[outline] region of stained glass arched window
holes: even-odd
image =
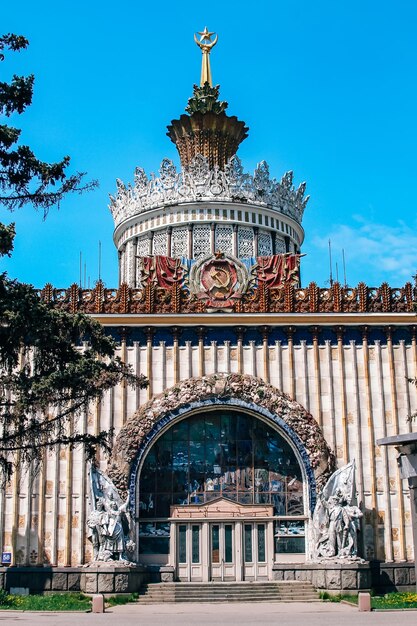
[[[247,413],[230,410],[217,410],[198,414],[174,423],[153,445],[146,457],[140,474],[139,491],[139,517],[144,518],[168,518],[171,505],[202,504],[220,496],[245,504],[272,504],[275,516],[304,516],[303,482],[301,468],[292,448],[273,426]]]

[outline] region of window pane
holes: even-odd
[[[172,429],[172,437],[173,441],[186,441],[188,438],[188,420],[183,420],[180,422],[173,425],[171,431]]]
[[[296,521],[292,522],[286,521],[277,521],[275,529],[275,552],[280,553],[305,553],[305,532],[304,521]]]
[[[304,508],[303,505],[303,496],[302,491],[298,493],[288,493],[287,500],[287,515],[303,515]]]
[[[199,563],[200,561],[200,526],[196,525],[192,525],[192,563]]]
[[[170,509],[172,502],[172,493],[158,493],[156,499],[156,512],[155,517],[170,517]]]
[[[211,528],[212,532],[211,543],[212,543],[211,547],[212,557],[211,559],[212,563],[220,563],[219,542],[219,525],[212,525]]]
[[[257,526],[258,540],[258,562],[262,563],[266,561],[265,538],[265,525],[263,524],[258,524]]]
[[[156,463],[158,470],[172,470],[172,445],[170,441],[167,441],[163,438],[162,438],[156,442],[154,446],[155,451]]]
[[[172,471],[169,469],[159,469],[156,474],[157,491],[159,492],[172,493]]]
[[[206,435],[207,440],[216,442],[220,441],[220,415],[210,415],[211,416],[206,417],[205,421]]]
[[[139,507],[140,517],[150,517],[155,518],[155,502],[153,493],[142,493],[141,491],[140,496]]]
[[[204,419],[202,419],[200,415],[189,419],[189,437],[191,441],[204,441],[205,437],[205,426]]]
[[[181,470],[188,473],[189,458],[188,457],[188,442],[184,441],[174,441],[172,445],[173,465],[173,470]]]
[[[245,562],[249,562],[250,564],[253,560],[252,559],[252,525],[245,525],[244,528],[244,556]]]
[[[225,525],[224,529],[225,537],[225,563],[233,563],[233,530],[232,525]]]
[[[286,537],[282,536],[277,538],[276,539],[276,544],[275,551],[278,553],[305,553],[305,537]]]
[[[153,555],[158,554],[169,554],[169,538],[163,537],[140,537],[139,542],[139,554],[149,554]]]
[[[179,538],[178,543],[178,547],[179,563],[185,563],[187,562],[186,555],[187,551],[186,548],[186,531],[187,529],[186,525],[179,525],[178,530],[178,536]]]
[[[205,469],[205,450],[204,443],[198,442],[190,441],[190,448],[189,446],[190,454],[190,472],[204,473]]]

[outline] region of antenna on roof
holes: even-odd
[[[101,242],[99,239],[98,246],[98,280],[101,281]]]
[[[347,285],[346,270],[345,256],[344,249],[342,249],[342,256],[343,264],[344,282],[344,286],[346,289]]]
[[[336,267],[336,282],[339,283],[338,265],[337,261],[335,265]]]
[[[86,271],[87,273],[86,266],[86,261],[84,264],[84,290],[86,287]]]
[[[329,251],[329,255],[330,273],[330,286],[334,285],[333,284],[332,265],[332,257],[331,244],[331,240],[329,237],[328,243]]]
[[[82,253],[80,250],[79,257],[79,287],[82,288]]]

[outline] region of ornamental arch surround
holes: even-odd
[[[135,508],[136,484],[142,462],[155,441],[164,431],[176,421],[209,408],[221,408],[238,409],[245,411],[274,426],[289,441],[297,455],[304,471],[309,486],[310,510],[314,507],[316,494],[324,485],[334,469],[334,457],[316,420],[297,402],[273,386],[254,376],[234,374],[218,374],[193,378],[182,381],[153,398],[134,413],[117,436],[108,469],[108,473],[117,487],[125,493],[129,490],[131,506]]]

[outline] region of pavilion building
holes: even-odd
[[[211,581],[271,580],[309,570],[312,550],[311,516],[321,488],[335,469],[355,460],[358,501],[364,515],[359,539],[361,556],[368,562],[378,562],[395,584],[412,584],[413,544],[408,490],[400,476],[393,451],[377,445],[375,440],[412,431],[408,416],[417,409],[416,389],[406,381],[415,375],[417,364],[415,290],[410,282],[398,290],[385,283],[376,289],[363,283],[353,288],[334,282],[331,286],[301,285],[299,269],[304,234],[302,220],[307,201],[304,182],[295,188],[291,171],[278,180],[271,177],[268,166],[263,160],[252,174],[246,173],[237,155],[239,145],[249,134],[245,123],[226,113],[227,103],[219,100],[219,87],[212,87],[209,57],[212,34],[203,32],[200,41],[204,59],[201,86],[195,86],[185,113],[168,126],[168,137],[178,147],[181,169],[165,158],[156,177],[136,168],[133,185],[120,183],[110,205],[115,224],[114,240],[119,256],[119,288],[107,289],[101,281],[92,290],[43,288],[42,297],[69,311],[84,311],[96,317],[117,339],[119,356],[150,381],[145,391],[118,386],[84,417],[84,427],[94,432],[114,427],[114,450],[109,463],[103,455],[97,461],[122,493],[129,491],[136,536],[134,562],[182,581]],[[33,482],[18,474],[0,497],[0,529],[4,550],[11,550],[14,564],[77,568],[93,558],[85,527],[88,510],[88,473],[82,451],[63,449],[57,454],[47,452],[43,469]],[[350,586],[361,586],[359,567]]]

